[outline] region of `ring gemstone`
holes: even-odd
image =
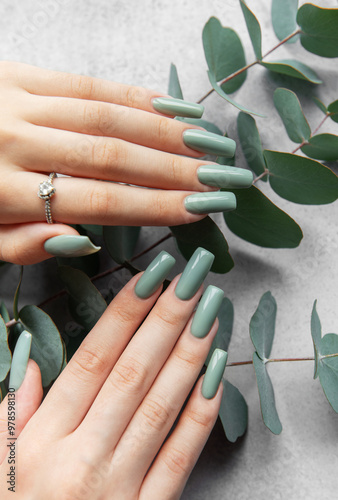
[[[39,184],[39,188],[38,193],[39,198],[46,200],[46,199],[50,199],[55,193],[56,189],[51,182],[48,181],[44,181]]]

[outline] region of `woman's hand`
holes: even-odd
[[[22,386],[15,392],[17,413],[21,420],[20,427],[26,424],[15,442],[14,453],[16,458],[13,483],[17,499],[28,500],[116,500],[173,500],[178,498],[216,420],[221,400],[222,384],[219,386],[226,362],[226,352],[216,350],[203,381],[198,381],[172,433],[167,437],[199,374],[210,348],[217,329],[216,315],[223,299],[223,291],[211,286],[206,289],[194,316],[193,312],[202,294],[201,284],[212,264],[213,255],[203,249],[198,249],[189,262],[182,276],[174,279],[166,291],[161,295],[161,283],[176,261],[164,251],[150,265],[142,276],[135,276],[114,299],[95,327],[89,334],[50,390],[42,404],[32,416],[31,408],[25,407],[25,391],[38,395],[34,400],[37,406],[41,397],[40,383],[31,361]],[[0,406],[0,420],[4,428],[0,429],[0,481],[3,500],[12,499],[10,478],[7,424],[8,398]],[[19,354],[15,349],[9,386],[17,387],[25,354],[22,347]]]
[[[172,225],[194,222],[204,217],[206,213],[235,209],[236,201],[232,193],[214,191],[221,187],[245,187],[252,183],[252,174],[246,170],[218,165],[200,160],[204,152],[233,157],[236,144],[230,139],[209,133],[198,127],[173,119],[175,115],[200,117],[204,111],[201,105],[173,99],[153,91],[89,77],[46,70],[20,63],[0,62],[0,260],[23,264],[29,264],[46,259],[52,255],[77,255],[97,251],[86,238],[82,237],[69,224],[132,225]],[[40,183],[47,180],[51,172],[69,175],[53,180],[56,191],[50,201],[53,224],[46,224],[45,203],[37,194]],[[51,239],[61,235],[69,238]],[[46,248],[43,243],[50,240]]]

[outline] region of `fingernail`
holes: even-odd
[[[172,268],[175,264],[176,260],[168,253],[162,250],[159,255],[152,261],[143,274],[139,280],[136,285],[135,290],[136,295],[140,298],[145,299],[151,296],[159,287],[163,282],[169,273]]]
[[[77,257],[92,254],[99,251],[102,247],[95,246],[87,236],[75,235],[61,235],[50,238],[44,244],[44,249],[49,253],[54,256],[61,257]]]
[[[253,181],[253,173],[247,169],[244,169],[235,167],[209,164],[200,166],[197,171],[198,178],[201,183],[207,185],[222,188],[246,188],[251,186]]]
[[[155,110],[168,115],[175,116],[179,116],[193,118],[200,118],[203,114],[204,110],[204,106],[196,103],[185,101],[180,99],[159,97],[152,100],[152,103]]]
[[[210,252],[201,247],[198,247],[188,262],[175,288],[175,293],[178,298],[182,300],[189,300],[197,291],[203,282],[213,263],[215,256]]]
[[[217,212],[231,211],[236,209],[236,198],[234,194],[230,192],[207,192],[205,193],[198,193],[191,195],[187,196],[184,201],[184,204],[187,211],[194,214],[205,214]]]
[[[224,292],[219,288],[211,285],[207,287],[207,288],[203,295],[195,313],[192,323],[191,328],[191,333],[196,337],[200,338],[204,338],[209,332],[216,318],[222,302],[224,296]]]
[[[213,133],[201,130],[193,129],[188,129],[183,132],[183,140],[186,145],[191,148],[200,152],[208,153],[226,157],[233,157],[235,153],[236,147],[235,141],[229,138]]]
[[[17,341],[13,354],[10,372],[9,384],[9,388],[16,390],[20,388],[25,376],[30,353],[32,340],[32,335],[28,332],[25,329],[20,335]]]
[[[212,399],[216,395],[218,388],[223,376],[227,361],[228,356],[227,352],[220,349],[216,348],[213,353],[208,365],[203,381],[202,386],[202,395],[207,399]]]

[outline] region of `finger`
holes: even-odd
[[[38,366],[31,358],[28,362],[27,368],[24,380],[18,391],[15,392],[15,406],[8,404],[9,400],[8,395],[5,397],[0,406],[0,465],[6,456],[8,451],[8,438],[12,437],[8,434],[8,411],[15,411],[14,421],[10,421],[15,425],[15,437],[17,438],[29,420],[39,407],[42,400],[43,392],[41,380],[41,374]]]
[[[175,429],[162,448],[151,467],[142,485],[139,496],[139,500],[157,500],[159,497],[158,493],[161,492],[161,500],[178,500],[181,496],[183,490],[187,480],[205,444],[216,421],[220,406],[223,388],[221,384],[215,397],[209,400],[204,398],[201,392],[202,380],[199,380],[187,405]]]
[[[44,248],[44,244],[47,240],[56,236],[65,235],[76,235],[80,234],[76,230],[69,226],[60,224],[34,223],[27,223],[25,224],[10,224],[0,225],[0,260],[21,265],[27,265],[37,263],[52,257],[52,254],[46,252]],[[22,208],[22,204],[18,204]]]

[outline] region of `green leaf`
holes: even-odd
[[[297,28],[296,18],[297,14],[298,4],[298,0],[272,0],[272,7],[271,11],[272,23],[274,31],[278,39],[282,41],[285,38],[292,34]],[[289,40],[289,43],[292,43],[296,41],[297,37],[295,36]]]
[[[207,366],[215,349],[219,348],[227,352],[230,342],[233,328],[234,312],[233,304],[228,298],[224,297],[219,311],[217,316],[219,321],[219,326],[215,337],[213,341],[206,360],[205,361],[205,365]]]
[[[29,305],[24,307],[20,311],[20,319],[25,327],[32,335],[32,344],[30,356],[38,365],[40,369],[42,378],[42,384],[45,388],[58,376],[63,362],[63,348],[61,336],[56,326],[48,314],[35,306]]]
[[[311,135],[311,129],[305,117],[300,103],[296,94],[289,90],[283,88],[279,88],[275,90],[273,97],[275,106],[283,122],[288,135],[291,140],[297,143],[301,143],[305,140],[309,139]]]
[[[317,97],[313,97],[313,100],[314,102],[321,111],[325,114],[327,113],[327,109],[323,102],[318,98]]]
[[[259,246],[271,248],[294,248],[298,246],[303,236],[300,228],[293,219],[275,205],[259,190],[253,186],[247,189],[232,189],[237,199],[237,209],[231,212],[224,213],[224,219],[230,230],[243,239]]]
[[[330,114],[330,117],[333,121],[338,122],[338,100],[335,101],[329,104],[327,110]]]
[[[0,381],[3,381],[6,377],[9,371],[11,364],[12,357],[8,342],[7,328],[4,320],[0,315]]]
[[[252,114],[263,117],[264,115],[258,113],[253,111],[251,111],[240,104],[239,104],[233,100],[230,96],[226,94],[222,88],[218,85],[216,80],[213,74],[209,71],[208,72],[209,81],[214,89],[221,97],[234,106],[242,111],[246,113]]]
[[[261,298],[258,306],[250,321],[250,336],[259,357],[265,362],[270,356],[275,332],[275,328],[277,308],[276,302],[270,291],[266,293]]]
[[[333,202],[338,198],[338,178],[329,168],[316,161],[293,154],[267,150],[265,150],[264,155],[270,173],[269,178],[270,184],[273,190],[280,196],[292,202],[303,204],[325,204]]]
[[[246,160],[249,166],[258,177],[261,174],[265,171],[265,163],[260,136],[254,118],[246,113],[240,112],[237,119],[237,125],[239,140]],[[261,180],[267,181],[266,177]]]
[[[6,384],[4,382],[0,382],[0,404],[3,401],[6,396],[8,391],[7,392]]]
[[[176,226],[171,226],[170,228],[176,240],[178,250],[188,261],[194,252],[200,246],[210,251],[215,255],[215,259],[211,269],[212,272],[223,274],[228,272],[233,268],[234,263],[230,254],[227,242],[223,234],[219,228],[210,217],[207,217],[194,223]]]
[[[92,233],[98,236],[102,236],[103,228],[101,225],[92,225],[82,224],[80,225],[87,233],[87,231]]]
[[[21,266],[20,273],[19,282],[15,293],[13,305],[14,318],[17,320],[19,319],[18,304],[19,297],[20,293],[20,289],[22,281],[23,273],[23,266]]]
[[[322,336],[322,332],[320,320],[316,309],[317,299],[314,303],[312,311],[311,320],[311,334],[313,342],[314,350],[315,363],[314,374],[314,378],[317,378],[318,374],[318,360],[319,346]]]
[[[172,63],[171,63],[169,80],[168,93],[170,95],[175,98],[182,99],[184,99],[178,76],[176,65]]]
[[[255,351],[253,358],[253,363],[256,375],[258,389],[259,393],[261,410],[264,423],[270,430],[273,434],[280,434],[282,430],[282,426],[277,411],[275,401],[274,391],[271,380],[267,371],[266,364],[261,359]]]
[[[103,237],[108,251],[113,260],[119,264],[121,264],[131,259],[132,257],[137,243],[141,228],[137,226],[105,226],[103,229]]]
[[[106,309],[107,305],[101,294],[89,279],[87,275],[80,271],[66,266],[60,266],[58,269],[58,276],[64,284],[70,296],[70,310],[75,320],[79,322],[79,324],[90,330],[96,323]]]
[[[325,394],[334,411],[338,413],[338,335],[334,334],[326,334],[321,340],[319,346],[319,358],[318,369],[319,379]]]
[[[245,433],[248,422],[248,409],[246,401],[238,389],[228,381],[223,379],[223,391],[219,415],[227,438],[230,442],[234,442]]]
[[[320,56],[329,58],[338,57],[338,9],[322,8],[312,4],[304,4],[299,8],[297,15],[297,24],[301,27],[302,31],[300,39],[303,46],[308,51]]]
[[[10,316],[6,306],[4,302],[2,301],[1,300],[0,307],[0,314],[5,322],[6,323],[10,321]]]
[[[270,71],[281,74],[296,78],[310,82],[314,84],[321,84],[322,82],[315,71],[305,64],[299,61],[290,59],[285,59],[281,60],[277,60],[269,62],[261,62],[260,64]]]
[[[67,257],[69,258],[61,257],[57,257],[56,259],[59,266],[68,266],[82,271],[90,277],[94,276],[99,272],[100,264],[100,254],[97,252],[92,254],[84,256],[78,257]]]
[[[262,59],[261,44],[261,30],[260,25],[256,17],[253,13],[247,6],[244,0],[240,0],[240,3],[245,20],[246,24],[255,54],[257,59]]]
[[[334,161],[338,159],[338,136],[331,134],[319,134],[312,137],[308,140],[308,144],[304,145],[301,149],[303,153],[312,158],[320,160],[330,161]]]
[[[215,124],[206,120],[202,119],[198,119],[181,117],[176,117],[175,119],[179,121],[180,121],[194,125],[200,126],[206,129],[207,131],[218,134],[223,136],[224,134]]]
[[[217,18],[211,17],[204,27],[202,36],[205,55],[210,72],[213,74],[215,81],[219,81],[229,76],[246,65],[244,50],[240,39],[235,31],[230,28],[223,27]],[[227,93],[232,93],[239,89],[244,82],[246,77],[246,72],[244,72],[222,85],[222,89]]]

